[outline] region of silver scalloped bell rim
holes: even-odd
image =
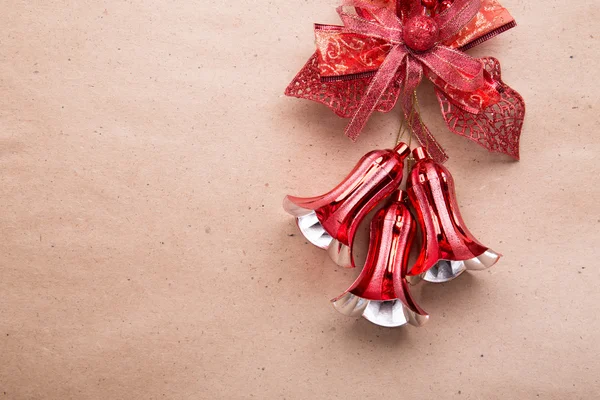
[[[400,300],[384,301],[374,301],[365,299],[348,292],[331,301],[336,310],[345,315],[353,317],[361,316],[376,325],[384,327],[398,327],[407,324],[419,327],[426,323],[429,319],[429,315],[420,315],[407,308]]]
[[[467,270],[483,270],[489,268],[498,262],[501,256],[501,255],[489,249],[479,256],[468,260],[460,261],[441,260],[428,270],[420,275],[424,281],[435,283],[442,283],[450,281],[456,278]]]
[[[335,239],[333,239],[329,246],[327,250],[330,257],[337,265],[346,268],[352,268],[352,255],[349,247]]]
[[[297,224],[302,235],[312,244],[322,249],[327,250],[330,257],[336,264],[342,267],[348,268],[352,266],[350,248],[332,237],[323,227],[317,216],[315,211],[300,207],[293,203],[286,197],[283,205],[285,210],[296,218]]]

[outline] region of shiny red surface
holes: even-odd
[[[409,275],[418,275],[428,270],[440,260],[458,261],[471,259],[479,256],[489,249],[477,241],[467,228],[461,216],[457,203],[453,178],[444,166],[433,161],[424,152],[424,148],[417,148],[413,152],[417,161],[408,177],[407,190],[411,204],[416,211],[418,221],[423,232],[423,245],[418,258]]]
[[[410,309],[422,315],[427,315],[412,299],[406,279],[409,253],[415,236],[416,228],[415,221],[405,205],[399,201],[395,201],[377,212],[370,225],[370,242],[366,261],[360,275],[348,291],[355,295],[368,300],[385,301],[399,299]]]
[[[383,199],[397,189],[403,178],[404,160],[408,154],[408,147],[402,142],[395,150],[376,150],[365,155],[358,163],[351,172],[339,185],[329,192],[323,195],[310,198],[304,198],[288,196],[289,200],[298,206],[310,210],[314,210],[324,229],[334,238],[344,244],[349,246],[360,223],[369,212]]]

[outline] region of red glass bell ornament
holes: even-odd
[[[330,256],[340,266],[349,267],[353,266],[350,247],[359,224],[364,218],[378,203],[397,189],[403,179],[404,161],[411,151],[405,143],[401,143],[392,150],[379,150],[373,151],[363,156],[349,175],[333,190],[321,196],[306,198],[287,196],[284,200],[284,209],[296,218],[299,229],[308,241],[321,248],[328,250]]]
[[[423,245],[417,261],[408,274],[414,276],[421,275],[424,280],[431,282],[445,282],[453,279],[466,270],[481,270],[493,266],[502,256],[478,242],[467,228],[461,216],[456,199],[454,182],[452,176],[444,166],[433,161],[421,146],[412,151],[416,162],[408,176],[407,189],[410,201],[416,212],[420,226],[423,232]]]
[[[362,316],[374,324],[387,327],[396,327],[409,323],[416,326],[422,326],[430,317],[414,301],[411,296],[406,278],[409,253],[415,236],[416,226],[414,219],[402,200],[405,194],[402,190],[393,195],[394,199],[393,203],[377,212],[370,225],[370,242],[365,265],[359,276],[351,287],[343,294],[332,301],[335,308],[342,313],[349,316]]]

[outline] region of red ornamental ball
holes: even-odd
[[[453,2],[453,0],[446,0],[442,1],[436,11],[438,12],[436,13],[440,13],[446,10],[452,6]]]
[[[428,9],[430,9],[430,10],[435,8],[438,2],[438,0],[421,0],[422,5]]]
[[[403,31],[403,38],[406,45],[411,49],[420,52],[426,51],[432,48],[437,42],[439,34],[439,29],[435,21],[430,17],[422,15],[418,15],[408,20],[404,26]]]

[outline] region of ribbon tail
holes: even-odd
[[[352,141],[356,141],[360,133],[366,124],[369,118],[375,110],[386,90],[394,79],[395,75],[407,53],[403,46],[397,44],[391,50],[377,72],[373,77],[358,107],[346,128],[345,133]]]
[[[443,149],[422,121],[419,113],[416,107],[415,100],[416,95],[415,91],[422,79],[423,75],[423,69],[420,63],[411,56],[408,56],[405,63],[406,69],[403,81],[403,86],[401,94],[403,114],[419,144],[426,148],[429,154],[436,162],[443,163],[449,158]]]

